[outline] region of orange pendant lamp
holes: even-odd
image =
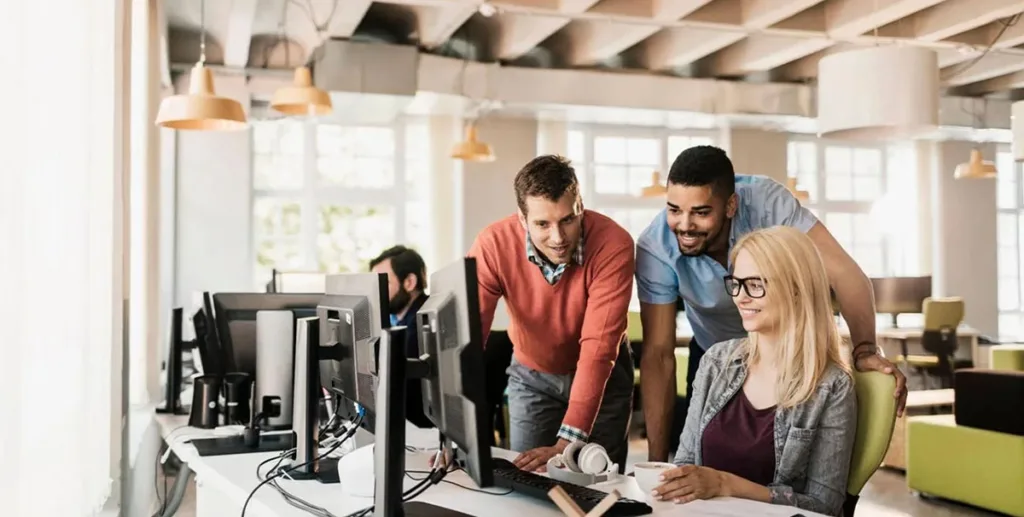
[[[973,149],[970,154],[969,161],[958,165],[955,170],[955,179],[975,179],[994,178],[997,174],[997,170],[993,162],[984,160],[979,149]]]
[[[657,171],[653,171],[651,178],[651,184],[643,188],[641,192],[641,197],[658,197],[663,196],[667,193],[667,189],[660,179],[660,173]]]
[[[201,4],[200,59],[191,72],[188,94],[171,96],[162,100],[155,123],[162,127],[183,130],[212,130],[217,131],[246,129],[247,125],[247,118],[244,110],[238,101],[215,94],[212,71],[205,67],[205,0]]]
[[[330,114],[333,110],[331,98],[327,92],[313,86],[310,68],[304,66],[296,67],[294,74],[293,85],[281,88],[276,91],[271,101],[271,108],[283,114],[292,116],[309,115],[323,115]]]
[[[475,123],[469,123],[466,127],[465,140],[456,144],[453,148],[451,155],[452,158],[466,161],[485,162],[492,162],[496,158],[492,147],[488,144],[478,141],[477,136],[477,129]]]

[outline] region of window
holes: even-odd
[[[600,212],[614,219],[636,239],[650,224],[664,206],[664,198],[645,198],[640,196],[642,189],[652,183],[655,172],[659,183],[665,184],[670,165],[681,151],[692,146],[715,143],[711,133],[694,131],[686,133],[652,129],[602,126],[578,126],[570,129],[568,137],[568,155],[576,169],[585,206]],[[631,310],[639,311],[635,284]]]
[[[1004,338],[1017,340],[1024,336],[1024,306],[1022,281],[1021,246],[1024,241],[1024,197],[1021,167],[1013,160],[1011,153],[1006,150],[1001,150],[997,154],[997,225],[998,281],[999,335]]]
[[[867,275],[874,277],[917,274],[916,163],[913,149],[907,145],[849,145],[817,140],[794,139],[788,143],[788,176],[796,179],[798,189],[809,192],[805,206],[821,220],[844,248],[858,263]]]
[[[424,160],[428,137],[426,125],[415,120],[388,126],[346,126],[285,119],[253,122],[253,241],[256,266],[254,284],[262,287],[270,277],[272,269],[288,271],[317,271],[326,273],[365,272],[370,260],[388,247],[403,243],[429,256],[424,247],[431,242],[429,219],[429,195],[424,187],[428,178]]]

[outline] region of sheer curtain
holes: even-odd
[[[5,1],[0,21],[0,97],[4,99],[0,149],[0,453],[0,516],[95,516],[118,491],[122,411],[121,391],[124,222],[125,117],[125,0]]]

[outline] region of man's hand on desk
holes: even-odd
[[[907,397],[906,379],[904,375],[898,368],[885,358],[876,350],[869,352],[866,350],[854,353],[855,362],[855,366],[858,371],[877,371],[894,376],[896,380],[896,385],[894,396],[897,400],[897,415],[902,416],[904,411]]]
[[[526,451],[518,455],[513,461],[514,465],[522,470],[541,472],[546,472],[546,465],[549,459],[561,453],[568,446],[569,442],[563,439],[559,439],[554,446],[541,447]]]

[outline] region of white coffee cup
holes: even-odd
[[[673,464],[664,462],[639,462],[634,465],[634,476],[640,489],[644,494],[648,494],[663,483],[659,478],[664,471],[677,467]]]

